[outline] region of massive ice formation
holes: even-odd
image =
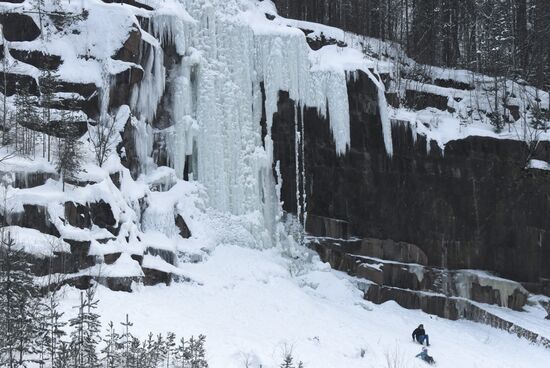
[[[344,154],[349,147],[350,139],[346,72],[343,68],[325,67],[311,57],[311,51],[301,30],[270,23],[254,2],[244,1],[197,0],[171,3],[149,15],[148,29],[142,30],[143,39],[152,50],[147,50],[144,79],[132,92],[132,108],[139,120],[135,124],[141,161],[151,155],[151,132],[149,126],[154,119],[165,89],[170,88],[169,127],[162,130],[167,147],[168,163],[180,178],[184,175],[185,166],[191,163],[191,178],[200,181],[207,189],[212,207],[235,215],[257,215],[262,227],[270,234],[259,241],[266,245],[276,241],[275,234],[281,211],[273,173],[273,143],[270,135],[273,114],[277,111],[278,91],[287,91],[298,106],[316,107],[320,114],[330,116],[330,125],[338,154]],[[168,71],[165,67],[163,48],[173,47],[180,58]],[[261,125],[262,108],[265,108],[267,136],[262,139]],[[142,170],[147,170],[148,165],[142,163]],[[391,139],[386,144],[391,152]]]

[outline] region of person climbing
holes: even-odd
[[[433,358],[429,355],[428,354],[428,349],[425,347],[423,347],[421,352],[420,353],[416,355],[416,357],[421,359],[425,362],[429,364],[434,364],[435,362]]]
[[[421,324],[413,331],[412,335],[413,341],[415,340],[421,344],[423,344],[425,340],[426,341],[426,345],[430,347],[429,338],[429,337],[425,332],[424,328],[422,324]]]

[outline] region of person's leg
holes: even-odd
[[[424,336],[427,346],[430,346],[429,340],[429,336],[428,335],[424,335]]]
[[[426,337],[426,335],[419,335],[417,339],[418,342],[423,345],[424,341]]]

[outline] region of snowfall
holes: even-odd
[[[129,118],[137,133],[135,142],[143,173],[136,181],[114,153],[101,168],[94,164],[93,154],[87,154],[80,178],[94,183],[81,188],[68,185],[63,193],[61,182],[51,179],[39,187],[23,189],[8,187],[9,206],[17,210],[26,202],[47,206],[62,237],[91,241],[90,254],[98,256],[119,251],[124,253],[113,265],[98,265],[67,277],[86,275],[118,277],[140,277],[144,273],[129,254],[142,254],[147,246],[169,250],[179,256],[175,266],[147,253],[142,265],[179,276],[171,285],[144,286],[134,282],[132,293],[112,291],[98,284],[99,309],[104,329],[109,321],[123,322],[127,313],[133,323],[132,334],[143,338],[149,333],[175,332],[181,338],[205,333],[208,363],[211,368],[278,367],[288,350],[308,368],[422,367],[426,364],[415,357],[422,347],[412,341],[411,333],[420,323],[425,325],[432,344],[429,351],[440,367],[549,367],[550,350],[489,326],[465,321],[449,321],[417,311],[404,309],[391,301],[378,306],[362,299],[366,282],[333,270],[302,244],[290,219],[285,221],[272,172],[272,141],[268,134],[263,147],[259,122],[261,113],[260,82],[265,82],[267,125],[276,109],[278,90],[287,90],[299,103],[317,107],[321,114],[330,109],[330,122],[338,154],[345,154],[350,141],[346,83],[356,69],[364,71],[378,87],[385,146],[388,154],[392,154],[390,118],[404,121],[442,146],[450,140],[473,134],[518,139],[512,132],[496,133],[482,119],[465,127],[457,117],[444,112],[413,112],[387,108],[383,87],[376,73],[387,71],[389,63],[364,57],[356,36],[328,27],[276,17],[272,23],[264,15],[277,13],[271,1],[232,0],[144,1],[159,8],[152,16],[128,6],[92,0],[88,2],[66,2],[70,7],[90,6],[90,29],[108,29],[111,43],[102,43],[102,32],[88,32],[94,57],[84,67],[67,44],[80,44],[78,40],[54,38],[45,48],[62,54],[65,63],[60,73],[70,80],[87,78],[99,85],[108,85],[102,72],[117,73],[122,63],[109,61],[106,66],[90,65],[110,57],[121,45],[136,14],[152,18],[152,30],[141,30],[142,39],[157,49],[145,69],[142,83],[133,92],[131,106],[121,106],[115,118],[120,131]],[[96,241],[113,236],[94,226],[87,232],[62,222],[64,201],[84,203],[100,200],[110,204],[118,224],[122,224],[120,235],[106,243]],[[493,312],[550,338],[550,321],[544,319],[545,312],[533,302],[524,313],[491,306]],[[149,124],[163,93],[166,79],[182,82],[174,84],[173,126],[165,131],[154,131]],[[53,241],[33,230],[13,227],[18,246],[38,256],[48,256]],[[53,164],[43,159],[14,157],[1,163],[1,172],[55,172]],[[350,47],[327,46],[318,51],[310,51],[300,27],[346,41]],[[156,167],[151,158],[154,134],[167,134],[170,167]],[[176,49],[183,57],[181,65],[169,73],[163,68],[162,51],[158,39],[176,43]],[[64,286],[61,306],[67,319],[73,315],[81,293],[77,289]],[[188,239],[180,238],[173,222],[175,213],[183,217],[193,235]],[[198,173],[188,181],[181,180],[186,157],[192,153]],[[108,174],[121,172],[121,190],[112,183]],[[148,206],[141,217],[137,201],[146,197]],[[548,163],[531,161],[530,168],[547,168]],[[465,92],[457,111],[471,102]],[[165,184],[169,191],[151,190],[158,183]],[[106,108],[108,96],[104,90],[102,108]],[[84,137],[81,143],[91,152],[90,144]],[[66,250],[68,245],[61,241],[56,245]],[[93,72],[80,74],[81,67]],[[27,6],[6,4],[2,7]]]

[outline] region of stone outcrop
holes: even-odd
[[[57,180],[59,176],[57,173],[38,171],[26,172],[28,171],[16,171],[14,170],[10,172],[0,171],[0,177],[4,177],[6,175],[10,175],[12,180],[12,186],[16,188],[24,189],[44,185],[48,179],[52,179]]]
[[[141,39],[141,34],[140,30],[135,26],[130,32],[127,39],[122,46],[113,57],[113,59],[129,62],[137,64],[140,60],[140,50],[142,40]]]
[[[434,142],[427,142],[424,136],[415,136],[407,123],[392,123],[393,156],[388,155],[384,145],[375,85],[360,71],[356,78],[347,83],[350,109],[351,147],[345,155],[337,156],[328,120],[319,117],[316,109],[304,108],[305,178],[300,178],[300,188],[305,179],[308,219],[306,227],[312,235],[327,236],[326,227],[317,225],[320,218],[346,223],[349,235],[356,238],[386,239],[416,245],[427,257],[427,265],[446,269],[483,269],[534,287],[550,277],[550,268],[543,262],[550,258],[550,224],[542,220],[550,215],[550,174],[540,170],[526,171],[527,147],[522,142],[481,137],[474,137],[448,142],[444,151]],[[297,214],[295,146],[295,104],[286,93],[281,93],[272,128],[275,160],[279,160],[282,179],[281,197],[285,211]],[[550,145],[541,143],[534,157],[550,161]]]
[[[0,72],[0,79],[6,83],[0,83],[0,91],[4,94],[9,97],[15,95],[16,93],[20,94],[24,93],[26,94],[38,96],[39,94],[38,85],[35,78],[31,76],[23,74],[19,74],[7,72]]]
[[[182,216],[178,214],[175,219],[175,223],[177,227],[179,230],[179,235],[183,238],[190,238],[192,234],[190,230]]]
[[[35,50],[21,50],[12,48],[9,51],[13,58],[33,66],[40,69],[51,71],[57,70],[62,63],[62,58],[58,55],[47,54],[41,51]]]
[[[498,278],[485,273],[466,270],[450,270],[425,266],[418,263],[427,261],[426,255],[414,245],[389,241],[383,242],[370,239],[351,241],[326,239],[320,238],[313,243],[322,260],[330,263],[333,268],[346,272],[351,275],[369,280],[379,285],[402,289],[420,291],[439,294],[443,297],[458,297],[482,303],[498,305],[521,311],[527,302],[528,292],[517,282]],[[438,311],[438,315],[444,311]]]
[[[421,110],[426,108],[433,107],[442,111],[446,111],[449,109],[448,104],[448,97],[429,92],[425,92],[414,90],[407,89],[405,96],[405,103],[407,107],[412,108],[417,110]]]
[[[448,298],[444,296],[396,288],[374,285],[370,285],[365,295],[365,299],[380,304],[390,300],[396,301],[400,306],[410,309],[419,309],[427,313],[452,320],[465,319],[489,325],[495,328],[504,330],[521,338],[524,338],[533,343],[539,344],[550,349],[550,340],[545,337],[497,316],[472,303],[466,299],[458,298]]]
[[[4,13],[0,15],[0,23],[3,27],[3,35],[7,41],[34,41],[41,33],[39,28],[31,17],[28,15],[17,13]]]
[[[13,225],[37,230],[45,234],[51,235],[56,237],[60,236],[59,232],[53,223],[52,223],[46,207],[34,204],[23,204],[23,212],[18,212],[8,213],[7,218],[0,221],[9,225]]]

